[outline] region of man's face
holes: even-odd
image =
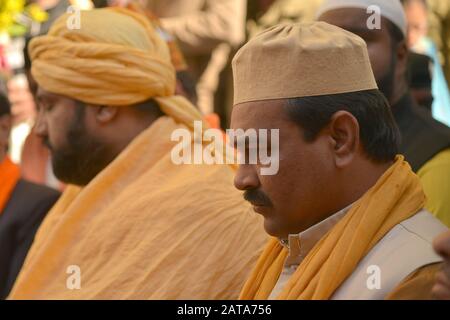
[[[261,164],[250,164],[240,165],[235,175],[235,187],[244,192],[244,198],[254,206],[254,210],[265,218],[265,229],[270,235],[285,239],[290,234],[297,234],[322,220],[330,213],[325,200],[332,195],[326,192],[332,182],[333,173],[335,169],[332,160],[329,141],[325,135],[320,134],[314,142],[305,142],[301,128],[287,118],[283,110],[284,100],[274,100],[263,102],[249,102],[235,106],[232,113],[231,129],[279,129],[279,169],[276,175],[261,175]]]
[[[51,93],[39,87],[37,91],[38,113],[38,117],[35,129],[37,134],[43,138],[45,144],[49,147],[52,157],[52,164],[54,172],[57,178],[66,183],[78,185],[86,185],[102,170],[108,165],[109,161],[105,155],[106,146],[93,134],[88,129],[86,125],[86,109],[90,107],[78,104],[75,100],[59,95]]]
[[[405,12],[407,17],[408,23],[408,46],[413,47],[418,43],[421,38],[426,36],[428,32],[428,19],[427,10],[423,3],[418,2],[412,2],[408,4],[405,8]]]
[[[393,49],[391,37],[388,26],[388,22],[385,18],[381,17],[380,29],[369,29],[367,22],[370,16],[365,10],[356,8],[344,8],[329,11],[323,14],[319,17],[319,21],[323,21],[342,28],[359,36],[366,41],[372,68],[380,91],[391,101],[395,83],[396,56]]]

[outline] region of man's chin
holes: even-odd
[[[268,217],[264,217],[264,228],[267,234],[271,235],[269,236],[275,237],[279,239],[283,239],[287,238],[287,234],[286,233],[282,231],[282,229],[278,223],[272,219]]]
[[[80,173],[75,169],[77,165],[69,165],[69,161],[61,161],[64,165],[59,162],[52,162],[53,173],[58,180],[64,183],[79,186],[84,186],[88,184],[91,179],[86,178],[84,173]]]

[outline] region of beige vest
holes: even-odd
[[[432,247],[432,241],[438,235],[449,229],[424,209],[411,218],[404,221],[392,229],[360,262],[357,267],[347,280],[339,287],[332,297],[335,300],[356,300],[354,299],[367,300],[384,299],[390,293],[409,275],[418,269],[427,265],[442,261],[442,258],[435,253]],[[379,276],[379,284],[372,280]]]
[[[358,265],[353,272],[334,293],[331,299],[336,300],[371,300],[384,299],[409,275],[421,267],[442,261],[432,248],[432,241],[438,235],[448,230],[446,226],[425,210],[421,210],[417,214],[397,225],[379,241]],[[348,211],[351,205],[332,216],[298,235],[291,235],[285,245],[289,247],[289,254],[282,273],[269,299],[275,299],[280,293],[292,275],[311,249]]]

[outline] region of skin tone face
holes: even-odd
[[[367,160],[363,160],[362,151],[359,139],[359,125],[352,115],[344,111],[336,112],[329,125],[324,128],[313,142],[306,142],[303,137],[303,131],[299,126],[288,119],[283,110],[284,100],[274,100],[270,101],[250,102],[235,106],[232,113],[231,129],[279,129],[279,172],[274,175],[261,175],[261,164],[248,164],[240,165],[236,173],[234,183],[237,189],[244,191],[244,198],[254,206],[254,210],[265,218],[265,229],[270,235],[286,239],[289,234],[296,234],[303,231],[356,201],[376,180],[382,172],[370,169]],[[356,173],[360,167],[367,167],[360,174]]]
[[[96,138],[91,136],[86,130],[85,115],[81,113],[81,109],[77,105],[76,101],[63,96],[51,93],[39,88],[37,92],[38,114],[35,130],[49,148],[52,155],[52,164],[55,175],[62,181],[78,185],[85,185],[97,174],[99,169],[90,159],[101,151],[101,145]]]
[[[428,29],[428,23],[427,10],[424,4],[420,1],[410,1],[405,7],[405,12],[407,17],[408,23],[408,45],[413,48],[421,38],[427,35]]]
[[[153,117],[136,111],[132,108],[122,107],[83,105],[70,98],[49,92],[38,86],[36,97],[38,108],[38,115],[35,130],[49,148],[51,153],[53,170],[57,178],[66,183],[84,186],[90,182],[95,176],[108,166],[123,149],[141,132],[147,128],[154,121]]]
[[[82,105],[74,100],[64,96],[49,92],[38,86],[36,97],[38,108],[38,115],[35,130],[49,148],[52,156],[52,164],[55,175],[63,182],[82,186],[87,184],[100,172],[112,162],[115,158],[137,135],[150,126],[155,119],[154,116],[146,114],[126,106],[121,107]]]
[[[6,151],[8,144],[11,129],[12,121],[11,116],[9,115],[2,115],[4,116],[0,116],[0,163],[3,161],[6,155]]]
[[[407,68],[407,56],[408,50],[405,42],[401,43],[394,49],[388,26],[387,20],[383,17],[381,19],[381,28],[370,30],[367,26],[367,20],[369,16],[364,9],[352,8],[342,8],[327,12],[320,16],[319,20],[338,26],[359,36],[366,42],[371,63],[375,78],[380,89],[388,99],[391,105],[395,104],[403,95],[407,89],[407,85],[405,76]]]

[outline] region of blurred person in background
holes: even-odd
[[[224,107],[222,101],[215,101],[214,96],[219,85],[219,75],[229,63],[229,57],[232,50],[242,44],[245,39],[245,25],[247,0],[176,0],[170,1],[146,0],[146,7],[161,19],[162,26],[177,40],[197,84],[198,107],[206,115],[214,113],[225,114]]]
[[[296,0],[256,0],[254,1],[249,1],[248,6],[247,28],[248,38],[251,38],[268,28],[276,25],[280,23],[305,22],[311,22],[315,20],[316,11],[323,0],[304,0],[300,1]]]
[[[428,13],[428,9],[426,0],[402,0],[408,23],[408,45],[412,51],[421,54],[427,54],[432,60],[432,92],[433,96],[432,113],[434,118],[450,127],[450,93],[448,88],[448,84],[444,75],[436,46],[432,39],[428,36],[429,30]]]
[[[433,97],[432,90],[432,73],[431,75],[432,62],[430,58],[426,55],[411,52],[409,56],[408,62],[409,78],[410,78],[409,85],[410,90],[413,97],[418,104],[423,107],[431,114],[432,110]]]
[[[6,96],[0,93],[0,258],[0,299],[4,299],[8,294],[11,289],[24,261],[28,251],[32,243],[37,229],[49,210],[57,200],[59,196],[58,192],[46,187],[37,185],[28,181],[22,177],[20,168],[12,162],[7,154],[10,132],[13,122],[10,108],[10,104]]]
[[[449,181],[450,177],[450,128],[432,118],[430,114],[423,108],[417,105],[409,90],[408,67],[409,49],[407,43],[407,22],[403,7],[399,0],[325,0],[317,12],[318,20],[333,24],[356,34],[366,41],[373,71],[380,90],[387,98],[402,136],[400,151],[420,178],[427,198],[426,209],[432,213],[448,226],[450,226],[450,187]],[[369,5],[377,5],[380,9],[380,23],[379,28],[368,28],[367,23],[368,19],[373,13],[368,12]]]

